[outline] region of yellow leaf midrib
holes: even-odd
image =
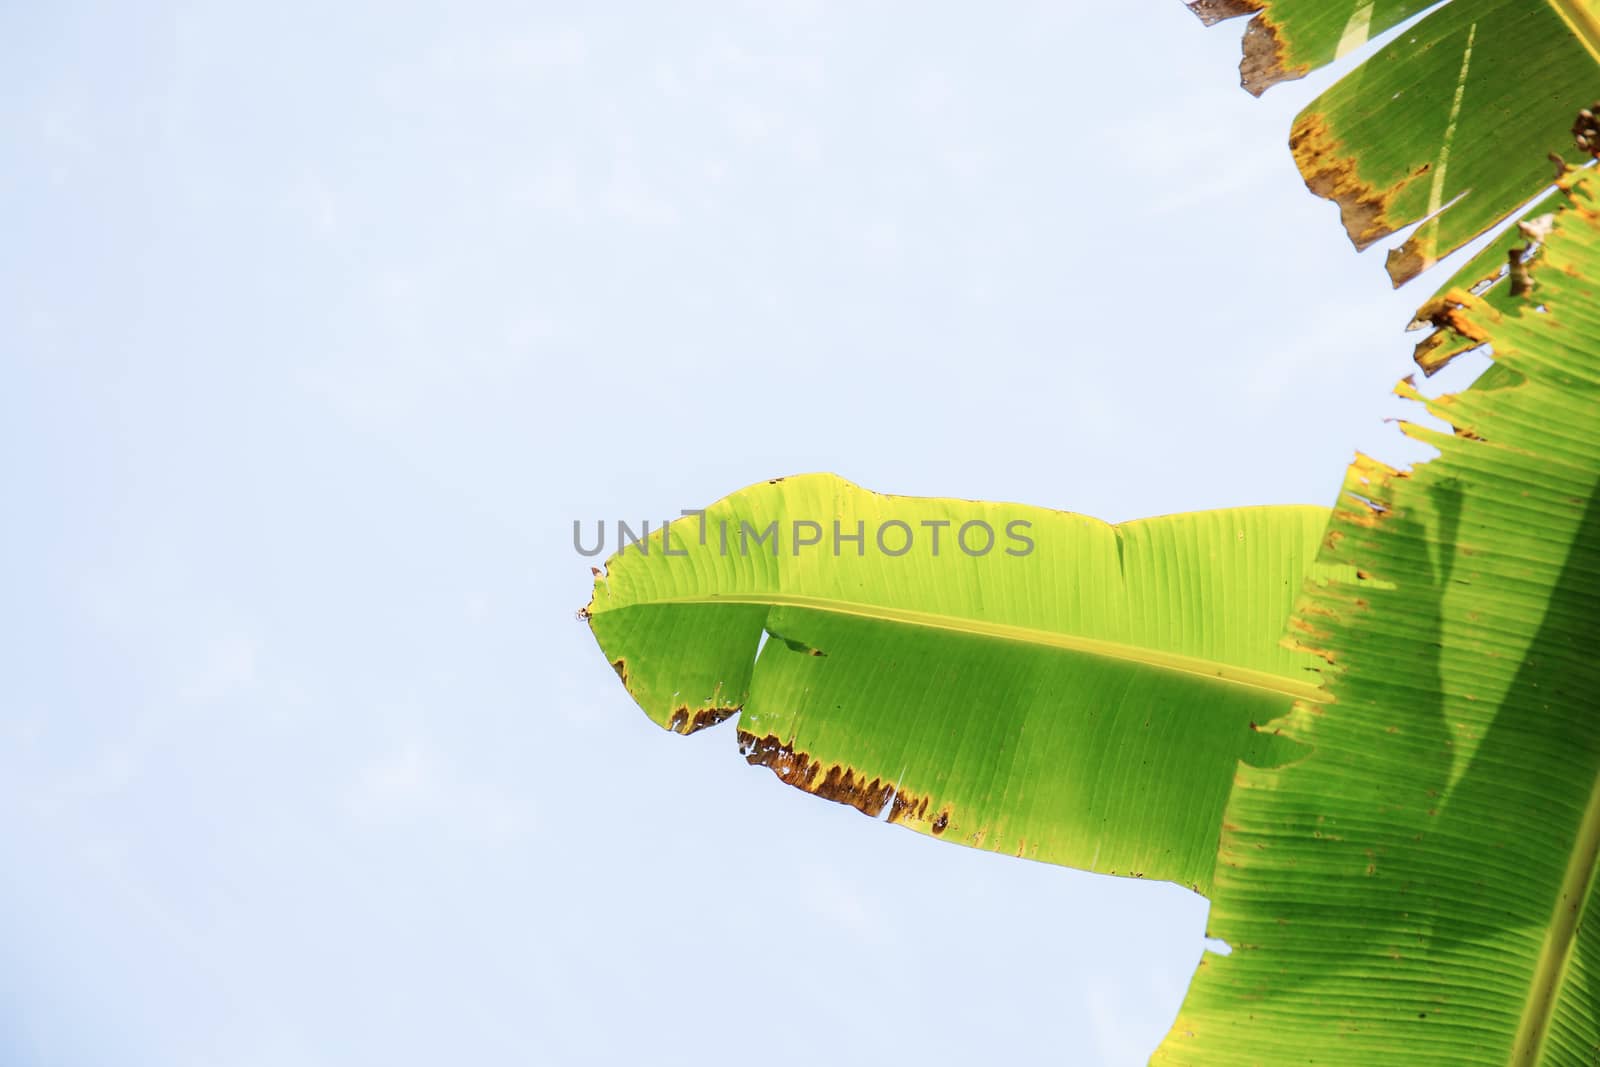
[[[1596,62],[1600,64],[1600,9],[1600,5],[1593,0],[1546,0],[1585,47]]]
[[[1269,691],[1288,697],[1320,703],[1329,702],[1333,698],[1316,683],[1304,682],[1268,671],[1148,647],[994,621],[974,619],[883,605],[840,601],[827,598],[777,593],[742,594],[732,593],[711,593],[694,596],[672,597],[633,602],[612,608],[716,604],[788,607],[1010,641],[1082,653],[1210,679],[1231,685]],[[597,613],[608,609],[597,605]]]
[[[1553,910],[1552,915],[1530,985],[1529,993],[1512,1049],[1510,1063],[1515,1067],[1531,1067],[1539,1061],[1559,997],[1559,993],[1572,953],[1572,948],[1600,857],[1600,776],[1596,776]]]

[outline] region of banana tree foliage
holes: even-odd
[[[1518,296],[1503,282],[1478,294],[1455,288],[1439,300],[1451,347],[1491,345],[1495,365],[1464,393],[1425,402],[1455,433],[1406,428],[1439,450],[1439,457],[1403,473],[1362,458],[1349,471],[1320,559],[1351,565],[1367,582],[1335,576],[1307,593],[1290,626],[1301,645],[1325,658],[1328,704],[1300,703],[1274,727],[1313,752],[1306,760],[1273,770],[1242,767],[1225,813],[1210,923],[1235,951],[1204,962],[1157,1064],[1299,1063],[1594,1064],[1600,1045],[1600,914],[1595,903],[1600,834],[1600,298],[1600,206],[1586,183],[1578,183],[1540,250],[1533,294]]]
[[[1109,873],[1171,880],[1205,892],[1211,883],[1222,810],[1239,761],[1265,767],[1293,757],[1295,749],[1261,727],[1300,699],[1319,700],[1314,658],[1282,646],[1283,625],[1311,564],[1329,512],[1315,507],[1248,508],[1173,516],[1117,525],[1031,506],[877,495],[832,475],[805,475],[751,486],[613,556],[585,613],[608,660],[646,713],[661,726],[687,734],[738,713],[737,738],[746,757],[792,785],[944,840]]]
[[[1305,108],[1293,123],[1289,145],[1310,190],[1337,203],[1350,239],[1362,249],[1420,220],[1421,224],[1387,255],[1387,270],[1398,286],[1513,213],[1552,182],[1551,153],[1570,163],[1587,158],[1572,142],[1573,119],[1600,88],[1600,17],[1595,0],[1449,0],[1388,42]],[[1240,72],[1243,86],[1257,95],[1276,83],[1297,78],[1363,47],[1369,40],[1431,6],[1430,0],[1189,0],[1188,6],[1207,23],[1248,14]]]
[[[684,733],[737,714],[741,750],[790,784],[943,839],[1098,871],[1173,879],[1211,897],[1210,934],[1231,944],[1230,955],[1206,954],[1155,1064],[1594,1064],[1600,1045],[1600,419],[1600,206],[1587,177],[1565,177],[1530,266],[1532,291],[1515,291],[1488,251],[1418,316],[1438,328],[1429,356],[1440,363],[1469,348],[1489,349],[1495,364],[1466,392],[1425,401],[1408,380],[1398,388],[1455,429],[1404,428],[1440,454],[1406,472],[1358,456],[1329,521],[1317,508],[1267,508],[1197,513],[1114,526],[1033,507],[880,496],[825,475],[784,479],[745,490],[613,557],[585,613],[606,657],[653,720]],[[929,528],[945,533],[942,555],[917,540]]]

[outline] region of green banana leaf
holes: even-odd
[[[1310,190],[1338,204],[1346,231],[1361,249],[1413,223],[1422,222],[1387,258],[1387,269],[1396,287],[1415,277],[1441,258],[1507,217],[1551,183],[1556,173],[1547,157],[1553,153],[1572,163],[1588,158],[1572,142],[1574,117],[1600,90],[1600,27],[1595,0],[1451,0],[1397,36],[1311,103],[1294,121],[1289,144]],[[1253,93],[1326,64],[1429,6],[1420,0],[1192,0],[1189,5],[1204,21],[1254,13],[1245,33],[1241,83]]]
[[[1240,761],[1268,767],[1297,753],[1257,724],[1283,714],[1295,699],[1317,701],[1316,659],[1282,645],[1283,624],[1305,579],[1329,513],[1316,507],[1245,508],[1173,516],[1115,525],[1038,507],[879,495],[831,475],[806,475],[748,487],[612,556],[584,613],[608,661],[649,718],[684,734],[739,714],[737,738],[747,759],[797,787],[944,840],[1099,872],[1171,880],[1204,892],[1212,881],[1222,809]]]
[[[1436,318],[1460,345],[1489,345],[1496,364],[1465,392],[1425,402],[1455,433],[1408,426],[1407,433],[1438,448],[1438,457],[1403,473],[1363,458],[1349,469],[1321,562],[1346,564],[1365,579],[1336,576],[1307,593],[1292,623],[1301,645],[1325,659],[1328,703],[1301,702],[1273,726],[1312,754],[1278,768],[1242,767],[1226,808],[1209,927],[1233,952],[1204,958],[1176,1023],[1153,1063],[1192,1065],[1301,1064],[1591,1065],[1600,1060],[1600,918],[1596,874],[1600,845],[1600,276],[1600,205],[1587,178],[1577,181],[1534,262],[1532,295],[1514,295],[1504,281],[1483,291],[1451,291]]]

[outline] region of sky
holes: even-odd
[[[952,847],[801,794],[738,758],[731,724],[680,739],[638,713],[577,617],[592,584],[571,524],[664,518],[774,475],[830,470],[881,492],[1020,501],[1119,520],[1202,508],[1330,501],[1356,448],[1398,463],[1425,455],[1384,420],[1409,414],[1389,389],[1412,369],[1406,323],[1429,281],[1392,293],[1377,248],[1359,256],[1296,174],[1285,143],[1291,117],[1337,70],[1253,99],[1237,88],[1238,22],[1207,30],[1175,0],[1109,5],[808,2],[641,4],[81,4],[65,0],[0,10],[0,751],[0,1056],[6,1065],[612,1064],[1141,1063],[1165,1034],[1204,946],[1205,900],[1176,886],[1104,877]]]

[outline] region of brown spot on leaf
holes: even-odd
[[[1385,268],[1391,280],[1392,287],[1398,288],[1419,275],[1437,262],[1436,245],[1431,236],[1425,237],[1414,233],[1398,247],[1390,250],[1386,255]]]
[[[821,783],[813,790],[819,796],[855,807],[870,817],[878,817],[889,804],[893,791],[892,784],[875,777],[869,783],[863,775],[857,776],[852,769],[836,764],[828,769]]]
[[[1301,614],[1290,618],[1286,625],[1290,628],[1313,637],[1324,638],[1330,636],[1328,632],[1314,625]]]
[[[1256,13],[1264,6],[1261,0],[1188,0],[1187,6],[1205,25],[1210,26],[1228,19]]]
[[[927,796],[917,797],[902,790],[895,793],[889,816],[889,821],[899,823],[912,820],[925,821],[929,800]]]
[[[828,654],[801,641],[786,637],[769,630],[770,636],[782,642],[788,648],[793,651],[817,657],[824,657]]]
[[[1333,651],[1300,642],[1295,642],[1289,646],[1296,650],[1322,659],[1331,665],[1336,662]],[[1311,709],[1320,715],[1320,709]]]
[[[624,658],[620,658],[610,664],[616,673],[621,681],[626,686],[628,677],[626,667],[626,662]]]
[[[1398,229],[1387,213],[1396,195],[1410,182],[1428,171],[1427,164],[1389,190],[1378,190],[1359,176],[1354,163],[1341,142],[1334,139],[1322,115],[1308,111],[1296,119],[1290,135],[1290,147],[1307,186],[1314,194],[1333,201],[1339,206],[1343,224],[1356,249],[1363,249]]]
[[[1477,348],[1477,344],[1465,340],[1446,330],[1436,330],[1414,346],[1413,360],[1426,376],[1431,376],[1458,356]]]
[[[741,730],[737,735],[741,752],[752,766],[767,766],[782,780],[786,783],[809,791],[812,778],[819,765],[806,754],[797,752],[773,735],[758,738]]]
[[[941,811],[932,824],[931,831],[935,836],[942,835],[948,827],[949,819],[949,815],[948,811]]]
[[[741,751],[750,765],[768,767],[785,783],[830,800],[852,806],[870,817],[878,817],[889,804],[894,791],[893,785],[875,777],[870,781],[853,769],[837,763],[824,770],[820,762],[782,742],[774,734],[759,738],[741,731],[738,735]]]
[[[669,729],[686,736],[701,730],[721,723],[737,713],[740,709],[736,707],[713,707],[700,709],[691,715],[687,707],[680,707],[673,712],[668,724]]]
[[[1268,88],[1279,83],[1304,77],[1311,70],[1307,64],[1289,66],[1284,41],[1276,26],[1263,11],[1256,14],[1247,26],[1242,41],[1243,54],[1240,65],[1241,86],[1253,95],[1259,97]]]
[[[1485,328],[1473,321],[1468,312],[1481,301],[1466,290],[1453,288],[1427,301],[1417,312],[1416,320],[1435,326],[1435,331],[1416,345],[1413,357],[1426,376],[1430,376],[1445,366],[1455,357],[1489,342]]]

